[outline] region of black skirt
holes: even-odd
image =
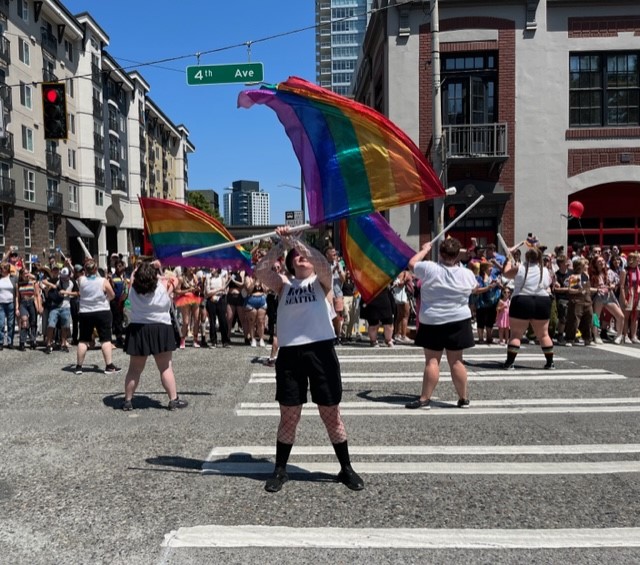
[[[147,356],[167,352],[174,351],[177,346],[172,325],[155,323],[148,324],[132,323],[127,327],[124,347],[124,351],[128,354],[134,356]]]

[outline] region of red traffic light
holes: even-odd
[[[55,103],[58,99],[58,93],[56,89],[49,89],[45,91],[45,96],[48,101],[52,103]]]

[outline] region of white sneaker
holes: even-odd
[[[594,340],[596,344],[603,344],[603,340],[599,337],[596,337],[595,340]]]
[[[634,341],[627,336],[626,337],[625,335],[623,344],[628,344],[635,343]],[[638,342],[637,340],[636,342]]]
[[[265,344],[264,339],[260,339],[259,344],[260,347],[265,347]]]
[[[614,342],[616,344],[621,344],[623,340],[623,335],[621,334],[615,337]]]
[[[251,340],[250,346],[253,347],[257,347],[257,343],[255,339],[253,337]]]
[[[634,336],[630,341],[634,344],[638,344],[640,343],[640,339]]]

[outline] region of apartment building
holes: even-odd
[[[225,224],[229,226],[258,226],[270,224],[270,194],[261,190],[257,181],[239,180],[233,182],[231,188],[227,190],[223,197],[223,216]]]
[[[441,99],[443,179],[448,186],[456,186],[458,195],[446,198],[443,212],[447,224],[482,194],[485,199],[451,232],[467,243],[472,235],[493,243],[500,232],[508,242],[522,240],[532,231],[549,246],[577,241],[640,247],[640,81],[639,68],[640,4],[634,1],[525,0],[509,2],[439,0],[440,95]],[[357,72],[356,98],[380,111],[410,135],[426,155],[431,155],[434,137],[433,32],[428,0],[400,2],[377,0],[364,43],[364,54]],[[436,229],[432,204],[390,210],[389,218],[394,228],[415,246]],[[580,220],[567,218],[569,202],[581,201],[586,211]]]
[[[174,124],[148,96],[150,86],[139,73],[126,71],[108,54],[109,36],[88,13],[73,15],[59,2],[52,0],[41,2],[0,0],[0,98],[3,104],[5,137],[0,137],[0,250],[15,244],[28,263],[59,248],[78,263],[84,257],[83,244],[102,266],[107,266],[109,254],[116,252],[128,257],[142,247],[142,218],[137,197],[146,194],[183,201],[188,181],[188,154],[195,150],[186,127]],[[55,141],[44,140],[40,83],[64,81],[66,88],[68,123],[68,139]]]

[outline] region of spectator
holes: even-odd
[[[5,341],[5,321],[7,325],[7,345],[8,349],[13,349],[13,345],[15,330],[15,317],[17,302],[17,297],[16,284],[11,277],[11,267],[7,262],[0,264],[0,350],[4,349]]]

